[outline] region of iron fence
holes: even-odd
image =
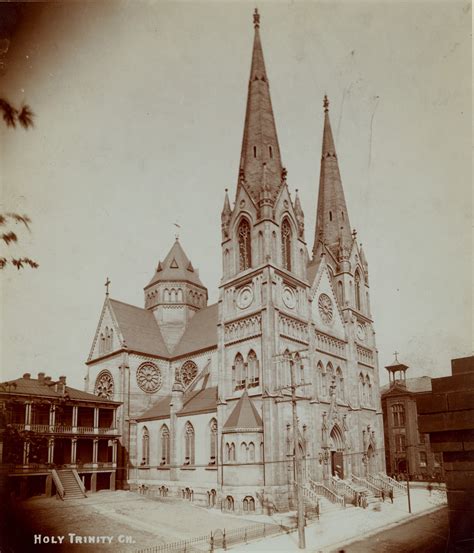
[[[296,530],[296,526],[288,526],[273,524],[259,523],[250,526],[228,530],[222,529],[218,529],[206,535],[174,542],[162,544],[143,549],[138,550],[134,553],[202,553],[207,552],[211,553],[219,549],[226,549],[231,546],[243,543],[247,543],[254,540],[284,533],[289,533]]]

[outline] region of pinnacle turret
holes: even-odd
[[[329,116],[329,101],[326,95],[323,103],[325,116],[322,146],[320,178],[317,212],[317,218],[313,253],[314,257],[319,244],[321,240],[337,254],[341,248],[347,249],[352,243],[352,234],[339,169],[337,157]]]

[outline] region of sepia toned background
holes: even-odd
[[[34,130],[0,128],[1,210],[26,213],[33,219],[32,234],[21,232],[22,242],[11,252],[32,257],[40,263],[39,270],[2,270],[1,362],[2,380],[19,377],[25,371],[68,376],[68,383],[82,388],[84,367],[103,302],[105,277],[111,278],[110,297],[143,306],[143,289],[172,244],[178,222],[181,242],[209,291],[211,303],[217,299],[221,270],[220,247],[220,213],[226,188],[235,193],[242,134],[252,38],[252,2],[133,2],[29,4],[11,35],[0,85],[2,92],[15,106],[26,100],[36,113]],[[391,362],[395,348],[414,376],[448,374],[450,358],[468,355],[472,350],[471,134],[471,10],[469,2],[259,2],[261,32],[283,162],[287,168],[290,191],[298,187],[306,217],[306,238],[310,249],[313,242],[323,120],[322,97],[327,94],[349,214],[367,256],[371,278],[371,300],[381,367]]]

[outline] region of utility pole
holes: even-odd
[[[294,461],[295,459],[295,483],[297,503],[298,544],[300,549],[305,549],[305,526],[304,503],[302,488],[302,475],[301,458],[298,437],[297,401],[296,394],[296,387],[294,369],[294,359],[290,356],[289,362],[290,364],[290,374],[291,398],[292,407],[293,429]]]
[[[284,386],[279,390],[288,389],[292,392],[289,399],[277,399],[276,402],[292,402],[292,408],[293,441],[294,453],[295,492],[297,503],[297,516],[298,538],[298,544],[300,549],[306,549],[305,538],[305,516],[304,512],[303,483],[302,467],[298,436],[299,431],[298,427],[297,406],[298,399],[310,399],[308,398],[297,398],[296,392],[298,387],[303,387],[310,384],[306,383],[297,384],[295,376],[295,363],[293,355],[301,352],[296,351],[276,356],[277,357],[283,357],[285,361],[289,361],[290,371],[290,386]],[[306,352],[308,350],[300,350]]]

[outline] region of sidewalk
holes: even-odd
[[[380,503],[380,511],[368,509],[350,508],[331,512],[321,516],[320,520],[309,524],[305,529],[306,541],[306,550],[317,553],[328,551],[360,538],[380,531],[385,528],[440,508],[446,504],[446,494],[442,492],[433,492],[431,497],[426,489],[414,489],[411,493],[412,514],[408,514],[408,504],[406,496],[395,498],[393,506],[390,502]],[[292,552],[301,551],[298,547],[298,537],[297,532],[290,533],[231,548],[234,553],[271,552],[277,551]],[[256,516],[247,518],[257,522],[277,522],[270,517]]]

